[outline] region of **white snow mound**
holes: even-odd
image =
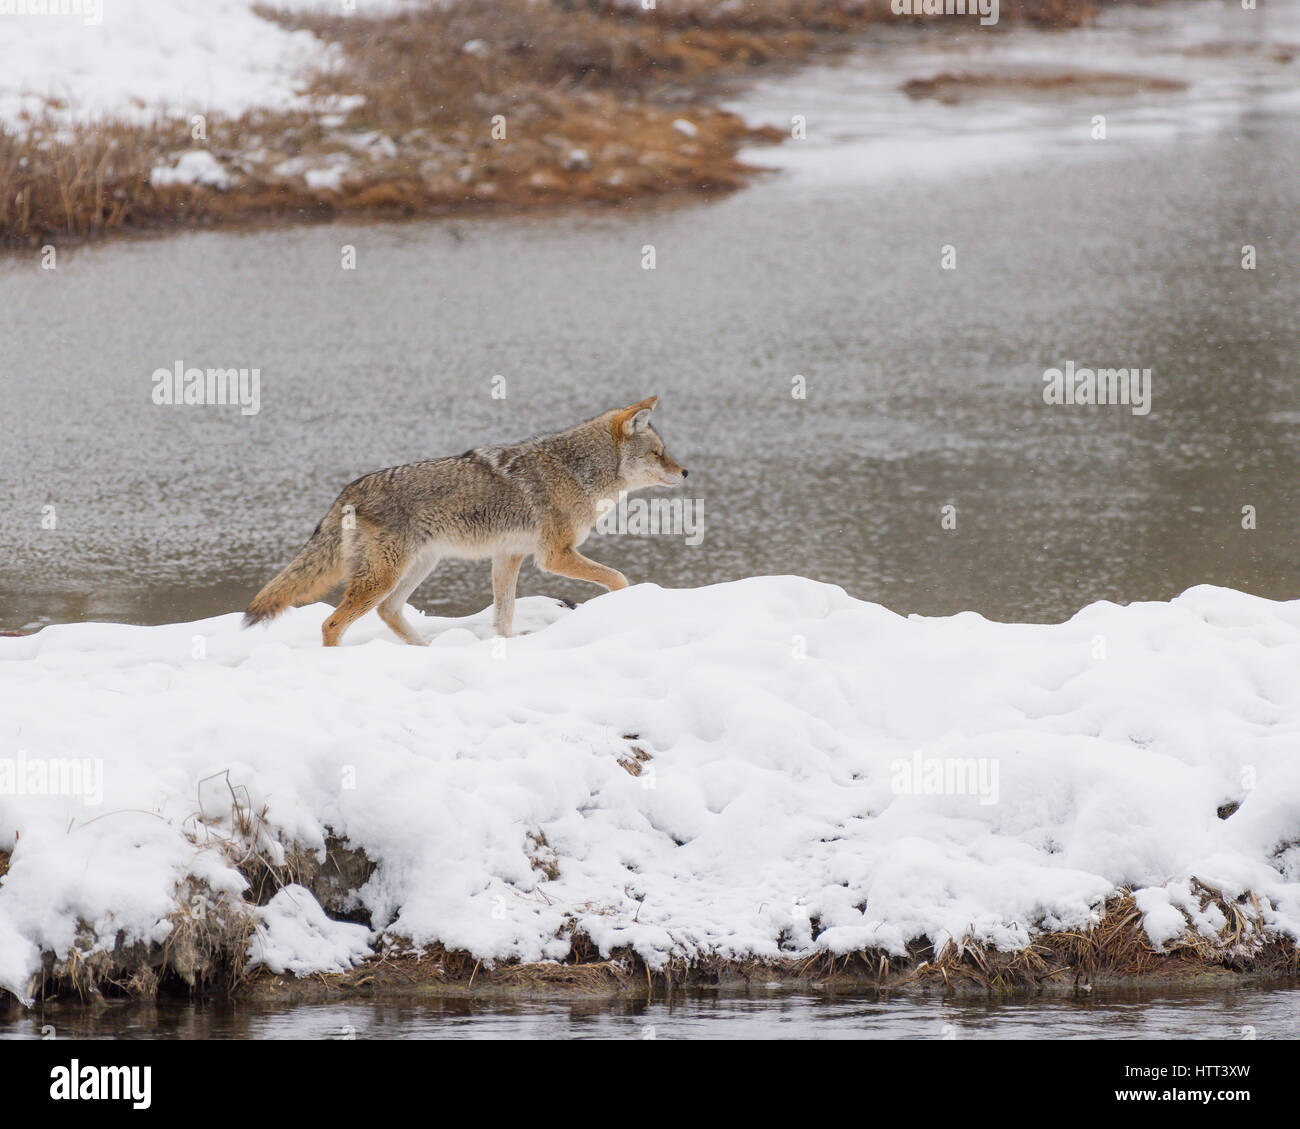
[[[333,58],[327,46],[308,31],[290,32],[254,13],[255,0],[10,0],[0,3],[0,121],[21,125],[24,115],[38,116],[51,105],[72,119],[83,120],[108,115],[137,121],[217,111],[235,115],[256,107],[286,108],[301,104],[301,91],[308,68],[328,66]],[[331,11],[329,0],[277,0],[273,7]]]
[[[151,183],[158,186],[177,184],[207,185],[224,191],[231,186],[232,178],[222,165],[206,150],[191,150],[179,156],[171,166],[164,165],[156,166],[151,172]]]
[[[1193,929],[1212,936],[1223,916],[1193,896],[1193,878],[1232,898],[1254,891],[1270,932],[1300,938],[1300,601],[1280,602],[1199,586],[1169,603],[1093,604],[1062,625],[1002,625],[968,612],[948,618],[901,617],[831,586],[795,577],[762,577],[688,591],[638,585],[569,610],[541,596],[519,602],[516,639],[492,639],[489,611],[463,621],[416,617],[430,648],[402,646],[373,615],[355,624],[338,650],[319,646],[324,604],[292,611],[268,628],[241,630],[238,615],[154,628],[86,622],[0,642],[0,850],[13,852],[0,888],[0,985],[23,996],[43,952],[67,953],[82,922],[103,940],[164,940],[177,886],[187,875],[237,896],[247,885],[217,845],[234,787],[249,811],[264,813],[263,854],[292,843],[319,850],[332,832],[379,864],[356,898],[378,930],[487,959],[563,959],[573,930],[586,932],[605,954],[628,945],[656,967],[672,956],[777,957],[969,938],[1007,949],[1023,947],[1034,929],[1085,925],[1116,887],[1133,886],[1155,945]],[[262,909],[251,956],[292,972],[343,967],[366,953],[367,930],[331,923],[307,891],[291,887]],[[36,794],[61,759],[85,770],[48,794]],[[1225,820],[1215,810],[1231,800],[1241,807]]]
[[[344,972],[373,953],[369,946],[370,932],[364,926],[331,920],[308,889],[294,883],[279,890],[267,904],[256,911],[257,924],[249,948],[249,968],[265,964],[274,973]]]

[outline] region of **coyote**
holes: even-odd
[[[532,553],[543,570],[621,590],[629,583],[623,574],[578,553],[605,505],[627,492],[653,486],[679,486],[689,472],[666,455],[663,441],[649,423],[656,396],[620,410],[612,410],[571,428],[511,445],[474,448],[459,456],[432,459],[372,472],[346,486],[296,558],[252,600],[244,616],[244,626],[269,620],[291,606],[319,599],[341,581],[347,580],[343,599],[321,627],[324,646],[336,646],[347,626],[373,608],[400,638],[411,645],[426,645],[402,614],[406,600],[443,557],[492,560],[495,631],[510,636],[518,573],[524,557]]]

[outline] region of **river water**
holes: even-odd
[[[495,999],[361,1002],[298,1005],[162,1002],[155,1006],[121,1004],[92,1008],[64,1004],[0,1021],[0,1038],[141,1038],[264,1039],[531,1038],[672,1039],[697,1038],[940,1039],[1294,1039],[1300,1036],[1300,987],[1097,991],[1093,993],[1000,999],[972,999],[880,993],[826,995],[784,991],[678,993],[670,1000],[584,998],[512,1000]]]
[[[1300,2],[1271,0],[1266,10],[1196,1],[1108,12],[1095,30],[946,35],[883,28],[843,57],[766,76],[735,94],[733,106],[757,121],[807,120],[807,138],[750,155],[774,170],[728,198],[542,216],[187,234],[60,251],[57,271],[40,271],[31,256],[0,258],[0,384],[6,405],[0,499],[0,630],[87,619],[155,623],[235,611],[296,549],[342,485],[366,470],[555,428],[655,393],[668,450],[691,469],[688,496],[703,506],[704,538],[603,536],[587,550],[637,579],[690,587],[758,573],[803,573],[900,611],[1055,621],[1096,600],[1168,599],[1194,583],[1224,584],[1278,599],[1297,596],[1300,562],[1295,526],[1300,479],[1300,271],[1300,61]],[[1295,991],[1108,993],[996,1003],[906,997],[696,994],[665,1002],[556,1001],[70,1008],[0,1021],[0,1035],[36,1035],[45,1021],[67,1034],[249,1036],[423,1035],[993,1037],[1300,1035]],[[1184,78],[1186,91],[996,92],[954,105],[904,96],[901,82],[942,72],[1074,67]],[[176,364],[260,369],[260,409],[155,406],[152,373]],[[1043,403],[1043,371],[1066,365],[1152,369],[1152,410]],[[469,614],[490,601],[486,565],[445,563],[412,602],[439,615]],[[526,570],[520,591],[586,598],[588,588]],[[358,270],[339,269],[342,246],[355,246]],[[1256,270],[1241,269],[1245,244],[1256,248]]]

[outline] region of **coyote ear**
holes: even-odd
[[[616,413],[613,422],[614,434],[619,437],[628,437],[646,431],[649,426],[651,412],[656,404],[658,397],[654,396],[622,410]]]

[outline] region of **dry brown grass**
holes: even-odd
[[[48,232],[80,236],[125,225],[142,184],[147,184],[150,164],[140,131],[111,125],[100,130],[82,129],[67,137],[51,122],[37,124],[21,138],[0,128],[0,238],[11,243]]]
[[[29,996],[40,999],[74,996],[85,1002],[108,995],[150,1000],[168,980],[194,993],[231,992],[243,981],[247,950],[254,923],[249,904],[224,893],[216,895],[187,879],[175,893],[176,909],[167,917],[172,929],[164,942],[127,941],[120,933],[109,947],[84,924],[68,954],[57,960],[49,953],[28,987]]]
[[[927,980],[941,980],[948,991],[965,984],[989,992],[1037,988],[1052,979],[1069,973],[1069,966],[1055,962],[1051,946],[1046,943],[1034,943],[1021,950],[1002,952],[981,945],[968,943],[959,946],[950,941],[930,958],[917,964],[904,977],[904,984]]]
[[[1088,928],[1039,934],[1027,948],[1014,953],[997,953],[977,944],[947,945],[938,953],[919,962],[907,980],[942,980],[947,988],[963,983],[989,990],[1037,986],[1057,977],[1071,979],[1077,984],[1090,984],[1095,977],[1138,980],[1153,976],[1170,976],[1220,970],[1273,976],[1294,975],[1300,970],[1300,950],[1285,939],[1265,933],[1260,904],[1253,894],[1233,903],[1200,883],[1192,882],[1203,908],[1213,903],[1225,917],[1225,925],[1214,938],[1190,930],[1158,950],[1143,929],[1142,916],[1130,890],[1122,890],[1106,903],[1097,923]]]
[[[366,95],[365,119],[371,127],[399,131],[439,122],[455,126],[478,120],[484,113],[526,108],[539,93],[578,89],[615,91],[627,97],[661,81],[679,81],[806,51],[813,44],[809,33],[786,26],[781,35],[720,23],[708,27],[672,24],[658,12],[622,17],[590,9],[514,0],[459,0],[455,5],[411,10],[373,18],[302,12],[279,12],[271,5],[258,10],[291,28],[305,28],[342,49],[348,62],[340,71],[319,75],[313,89],[321,95]],[[479,44],[477,51],[466,51],[466,44]]]
[[[1285,939],[1266,933],[1259,899],[1252,893],[1234,902],[1198,882],[1192,881],[1203,909],[1213,903],[1225,917],[1225,924],[1216,937],[1211,938],[1190,930],[1160,951],[1151,944],[1142,926],[1141,915],[1130,891],[1123,890],[1106,904],[1100,922],[1088,930],[1051,933],[1045,942],[1083,978],[1100,972],[1140,977],[1160,968],[1182,964],[1219,967],[1230,970],[1290,974],[1300,971],[1300,950]]]
[[[323,859],[314,850],[294,844],[283,847],[268,829],[265,808],[255,810],[244,787],[232,784],[226,771],[201,780],[196,790],[196,809],[182,824],[187,837],[197,849],[216,851],[249,882],[243,897],[214,891],[189,877],[172,893],[175,907],[168,917],[171,930],[162,942],[127,941],[121,933],[108,946],[83,923],[76,941],[67,955],[58,959],[48,953],[27,994],[38,999],[72,995],[87,1001],[106,995],[151,999],[165,986],[194,993],[234,993],[245,981],[248,945],[255,926],[255,907],[266,904],[278,890],[291,883],[307,887],[331,917],[357,919],[353,895],[369,878],[376,866],[362,851],[333,836],[327,836]],[[10,856],[0,852],[0,863],[6,868]],[[204,784],[215,784],[215,791],[204,794]]]
[[[640,777],[645,770],[645,764],[653,759],[652,755],[640,745],[635,743],[639,738],[639,734],[624,734],[624,739],[630,743],[626,752],[620,753],[618,762],[628,774],[634,777]]]

